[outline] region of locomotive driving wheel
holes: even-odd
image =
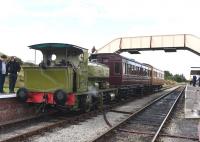
[[[54,99],[56,103],[56,104],[64,106],[66,102],[67,98],[67,93],[63,90],[59,89],[55,91],[54,94]]]
[[[82,96],[81,101],[80,107],[81,111],[85,112],[89,112],[91,110],[92,106],[92,96],[90,95],[84,95],[86,96]]]

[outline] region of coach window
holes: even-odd
[[[128,74],[131,74],[131,66],[132,65],[128,64]]]
[[[126,70],[125,74],[128,74],[128,64],[126,62]]]
[[[124,62],[125,70],[124,74],[127,74],[127,64],[125,63]]]
[[[143,76],[143,69],[144,68],[140,67],[140,75]]]
[[[115,63],[115,74],[120,74],[120,63]]]
[[[133,64],[132,68],[132,72],[133,76],[135,73],[134,68],[135,70],[135,66]]]
[[[139,74],[138,73],[138,67],[136,65],[135,70],[135,75]]]
[[[151,72],[148,68],[148,77],[152,76],[151,75]]]
[[[125,74],[125,63],[122,63],[123,70],[122,68],[123,71],[123,74]]]
[[[127,74],[130,74],[130,65],[128,64],[127,70]]]
[[[139,67],[135,66],[135,70],[134,74],[137,75],[137,68]]]
[[[128,66],[126,62],[125,64],[125,74],[127,74],[127,66]]]
[[[139,75],[139,68],[140,67],[136,66],[136,75]]]
[[[125,63],[125,74],[129,73],[128,72],[128,65],[129,64]]]
[[[108,58],[103,58],[102,61],[103,59],[103,63],[108,63],[109,62]]]
[[[97,62],[102,63],[103,61],[103,59],[101,58],[97,58]]]
[[[133,72],[134,68],[132,64],[131,66],[131,71],[130,69],[132,76],[133,74]]]
[[[147,69],[144,69],[144,76],[148,76]]]
[[[126,74],[130,74],[128,72],[129,64],[127,62],[126,67]]]
[[[134,65],[132,65],[131,72],[132,76],[134,73]]]

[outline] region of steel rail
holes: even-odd
[[[97,114],[99,112],[97,111],[91,111],[93,112],[86,113],[72,117],[68,118],[67,117],[65,118],[66,117],[62,118],[56,122],[52,124],[48,124],[45,126],[40,127],[42,128],[37,128],[27,132],[19,134],[9,138],[2,140],[0,140],[0,142],[6,142],[21,141],[27,139],[27,137],[30,137],[34,135],[40,134],[40,133],[49,131],[51,129],[59,127],[63,127],[63,126],[68,124],[71,123],[78,123],[84,118],[88,118]]]
[[[186,139],[198,141],[199,139],[198,137],[188,136],[190,135],[187,136],[183,135],[185,136],[179,135],[174,135],[162,133],[160,134],[159,132],[159,136],[162,137],[178,138],[182,139]],[[119,129],[119,131],[129,133],[137,134],[141,134],[153,136],[156,134],[151,132],[146,131],[148,132],[138,131],[133,131],[121,129]]]
[[[45,113],[41,114],[37,114],[29,117],[27,117],[20,119],[9,121],[8,121],[4,123],[0,123],[0,130],[8,127],[12,127],[12,126],[28,122],[35,120],[44,118],[50,116],[48,117],[57,115],[57,112],[52,111],[52,112]]]
[[[72,118],[66,118],[63,120],[62,118],[60,121],[56,122],[53,124],[48,124],[48,125],[41,128],[38,128],[25,133],[20,134],[13,137],[8,138],[3,140],[0,140],[0,142],[5,142],[20,141],[26,139],[28,138],[26,137],[32,137],[30,136],[37,135],[39,133],[47,131],[49,131],[49,129],[57,128],[58,127],[62,127],[62,126],[72,122],[77,121],[80,119],[82,119],[88,116],[84,116],[88,114],[83,114],[81,114],[83,115],[75,116],[72,121]],[[1,128],[4,128],[5,126],[9,126],[14,124],[15,125],[18,123],[23,123],[25,121],[31,120],[29,119],[25,119],[27,120],[16,121],[16,122],[0,125]],[[96,115],[97,111],[93,111],[94,112],[89,112]],[[130,102],[131,101],[126,101],[128,102],[122,102],[119,104],[122,104]],[[165,90],[170,88],[164,88],[161,90]],[[167,93],[168,95],[169,93],[174,91],[174,90]],[[34,117],[32,118],[31,119],[32,120],[36,118]],[[161,97],[163,96],[163,98],[166,94],[163,95]],[[116,107],[114,104],[113,106]],[[89,116],[90,114],[88,112]],[[117,104],[119,105],[118,102]],[[99,112],[101,111],[98,111],[98,113]],[[175,91],[176,89],[177,89],[176,87]],[[156,98],[155,100],[157,100]],[[112,108],[114,107],[110,107]]]
[[[185,89],[185,87],[179,94],[175,101],[171,107],[163,121],[160,126],[153,138],[151,142],[155,142],[155,141],[159,134],[163,126],[171,113],[174,107],[178,101],[178,100],[182,94]]]
[[[91,142],[95,142],[99,141],[105,137],[105,136],[109,134],[115,130],[123,124],[134,117],[136,115],[140,113],[153,104],[157,102],[163,98],[167,96],[173,92],[179,89],[180,88],[182,87],[180,86],[178,87],[164,95],[163,95],[160,97],[154,100],[146,105],[135,112],[134,112],[127,118],[114,126],[110,129],[105,132],[101,135],[96,138],[95,137],[92,141],[91,139]],[[186,88],[184,86],[184,89],[182,91]]]

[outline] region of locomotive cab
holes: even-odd
[[[74,45],[69,44],[53,43],[45,43],[43,44],[39,44],[28,46],[32,49],[38,50],[42,52],[43,58],[42,62],[38,66],[30,67],[24,67],[24,82],[25,86],[17,91],[17,96],[21,101],[25,102],[42,104],[43,103],[53,105],[70,106],[75,106],[77,102],[76,99],[76,95],[80,92],[87,91],[88,70],[87,66],[88,62],[88,50]]]

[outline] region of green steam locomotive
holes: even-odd
[[[45,106],[49,105],[52,106],[68,110],[75,110],[80,109],[84,111],[88,111],[97,104],[101,101],[102,97],[102,93],[113,97],[113,94],[117,94],[117,88],[109,88],[108,78],[109,76],[109,68],[103,64],[93,63],[88,63],[88,50],[75,45],[70,44],[54,43],[46,43],[44,44],[31,45],[30,48],[41,51],[43,55],[43,60],[38,66],[24,67],[24,80],[25,86],[17,91],[17,97],[20,101],[29,103],[38,104]],[[55,59],[51,58],[54,57]]]
[[[123,98],[127,98],[128,95],[142,94],[146,90],[151,91],[155,89],[160,89],[164,83],[164,72],[155,68],[152,66],[147,64],[143,64],[131,59],[126,58],[114,53],[91,54],[89,63],[88,50],[84,48],[72,44],[52,43],[41,44],[31,45],[30,48],[41,51],[43,55],[43,61],[37,66],[24,67],[24,80],[25,86],[17,90],[17,97],[20,101],[40,105],[44,109],[46,106],[50,106],[66,110],[80,110],[86,112],[90,111],[93,108],[99,107],[102,103],[109,103],[114,100]]]

